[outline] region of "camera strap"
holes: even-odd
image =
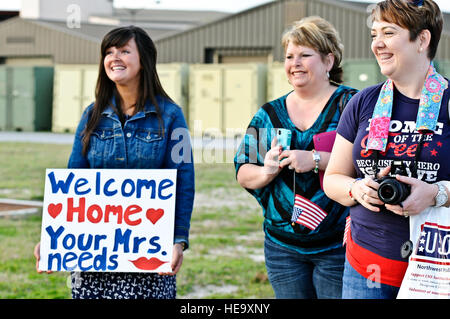
[[[419,105],[416,121],[416,129],[420,134],[419,139],[414,158],[414,162],[411,168],[411,176],[417,178],[418,161],[422,148],[425,134],[433,134],[437,124],[444,92],[449,87],[446,79],[436,71],[431,61],[422,90]],[[373,170],[375,179],[378,172],[378,159],[380,151],[385,152],[388,142],[390,123],[394,97],[394,82],[389,78],[383,85],[377,100],[372,116],[369,127],[369,133],[366,146],[366,151],[372,150],[374,153],[374,159]]]
[[[432,63],[431,63],[423,86],[420,98],[416,121],[416,130],[421,133],[424,132],[433,132],[436,128],[437,123],[444,92],[448,88],[448,84],[443,76],[437,73]],[[369,133],[366,145],[366,152],[370,149],[385,151],[387,146],[394,96],[394,82],[389,78],[382,86],[376,103],[373,112],[369,127]]]

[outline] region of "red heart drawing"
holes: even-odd
[[[58,204],[49,204],[48,208],[48,212],[49,214],[52,218],[56,218],[60,213],[62,209],[62,204],[60,203]]]
[[[164,210],[162,209],[153,209],[151,208],[147,210],[146,215],[147,219],[149,219],[154,225],[164,214]]]

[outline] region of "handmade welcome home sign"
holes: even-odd
[[[175,206],[176,182],[176,170],[170,169],[151,170],[123,169],[47,169],[46,172],[41,237],[39,270],[64,271],[131,272],[171,272]]]

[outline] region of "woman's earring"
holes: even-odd
[[[330,78],[330,74],[327,70],[327,78],[329,79]]]

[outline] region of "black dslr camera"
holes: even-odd
[[[387,204],[398,205],[407,198],[410,194],[410,185],[398,181],[395,177],[391,176],[385,176],[380,179],[376,179],[374,180],[380,184],[378,191],[378,196],[380,200]],[[401,161],[393,161],[391,167],[391,174],[396,175],[408,176],[405,164]]]

